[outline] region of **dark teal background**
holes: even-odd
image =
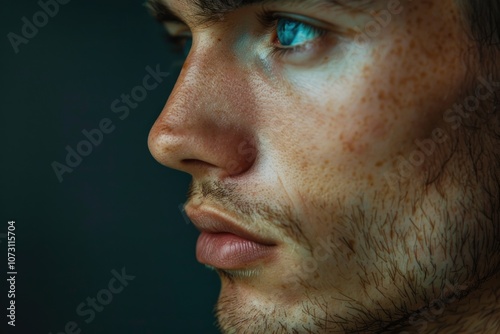
[[[22,17],[31,18],[40,8],[36,1],[5,1],[0,14],[1,100],[0,233],[6,233],[8,220],[16,220],[17,271],[16,294],[16,328],[7,327],[6,294],[7,250],[5,239],[0,239],[1,333],[62,333],[67,321],[75,321],[84,334],[117,333],[149,334],[172,333],[217,333],[213,311],[220,285],[218,276],[195,261],[196,229],[185,221],[178,206],[185,202],[190,176],[159,165],[151,156],[147,147],[148,132],[164,105],[178,75],[180,58],[164,43],[162,27],[150,18],[141,1],[95,0],[73,0],[61,6],[58,14],[15,54],[7,37],[9,31],[21,35]],[[74,147],[83,139],[82,130],[97,128],[102,118],[110,118],[116,127],[71,174],[64,174],[64,181],[60,184],[51,166],[52,161],[64,163],[67,145]],[[122,121],[111,110],[110,103],[142,82],[146,66],[157,67],[172,74]],[[108,286],[113,268],[119,272],[123,267],[136,278],[88,324],[76,312],[76,306]]]

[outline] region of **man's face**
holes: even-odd
[[[467,179],[470,167],[457,150],[460,112],[450,109],[454,103],[460,103],[468,90],[467,70],[462,56],[467,49],[459,6],[452,0],[404,1],[343,1],[353,8],[322,0],[254,2],[224,1],[236,9],[225,9],[206,20],[201,11],[210,9],[216,0],[200,5],[193,0],[162,0],[183,23],[167,22],[167,28],[174,34],[191,33],[194,41],[174,89],[149,136],[150,151],[160,163],[192,174],[193,182],[186,210],[192,217],[215,212],[271,244],[268,257],[216,260],[223,285],[216,309],[220,328],[227,333],[313,332],[374,331],[395,322],[441,296],[443,286],[469,278],[476,259],[467,250],[469,237],[478,235],[476,212],[469,199],[476,194],[473,180],[467,188],[460,180]],[[478,90],[485,96],[488,86]],[[463,222],[475,220],[471,226]]]

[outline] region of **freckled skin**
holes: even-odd
[[[149,147],[156,159],[165,165],[193,174],[191,205],[215,207],[232,213],[250,230],[278,241],[279,258],[258,266],[258,274],[245,278],[221,272],[222,288],[216,310],[220,328],[225,333],[277,333],[398,332],[404,328],[408,333],[419,332],[424,326],[414,314],[442,296],[446,284],[463,287],[460,292],[472,291],[466,303],[447,303],[438,320],[425,322],[425,332],[456,333],[493,323],[497,312],[491,293],[495,288],[494,269],[500,262],[495,242],[499,230],[489,223],[500,224],[496,207],[483,204],[490,200],[483,190],[486,176],[476,178],[463,132],[451,130],[443,120],[443,113],[471,90],[464,55],[471,46],[462,27],[460,10],[454,0],[403,1],[403,8],[379,34],[363,41],[348,35],[334,46],[323,47],[318,58],[292,63],[261,58],[253,36],[238,36],[243,22],[253,27],[256,8],[251,6],[226,15],[223,20],[209,25],[197,25],[186,16],[194,37],[194,43],[173,92],[150,134]],[[450,138],[420,165],[412,169],[410,177],[399,177],[395,187],[385,176],[397,174],[401,157],[408,157],[418,148],[414,141],[429,138],[437,127],[445,128]],[[166,0],[179,14],[195,11],[190,1]],[[334,13],[301,10],[300,14],[324,20]],[[485,313],[488,306],[494,309],[491,316],[480,321],[470,305]],[[368,14],[356,13],[356,22],[366,23],[373,19]],[[379,1],[374,9],[385,10],[389,1]],[[252,148],[255,154],[242,154],[242,147]],[[474,252],[490,254],[486,262]],[[333,21],[349,30],[351,23]],[[317,249],[330,236],[326,249]],[[320,251],[329,253],[326,259],[321,257]],[[476,289],[481,281],[487,281],[480,289]],[[484,164],[490,164],[483,154]]]

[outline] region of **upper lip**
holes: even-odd
[[[207,208],[202,209],[186,206],[185,209],[187,215],[200,232],[213,233],[230,233],[238,236],[244,239],[265,245],[276,245],[276,243],[264,237],[255,234],[249,231],[235,223],[232,218],[222,212]]]

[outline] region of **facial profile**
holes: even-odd
[[[219,329],[224,333],[487,333],[500,325],[498,275],[500,262],[500,116],[498,111],[500,86],[498,29],[488,20],[481,25],[470,19],[486,9],[467,0],[263,0],[152,0],[147,4],[156,18],[164,24],[169,34],[186,48],[186,59],[176,84],[151,131],[148,142],[151,153],[161,164],[191,174],[192,180],[185,211],[201,233],[197,243],[197,260],[218,272],[223,286],[215,309]],[[500,14],[499,6],[490,0],[489,17]],[[477,38],[488,35],[492,43]]]

